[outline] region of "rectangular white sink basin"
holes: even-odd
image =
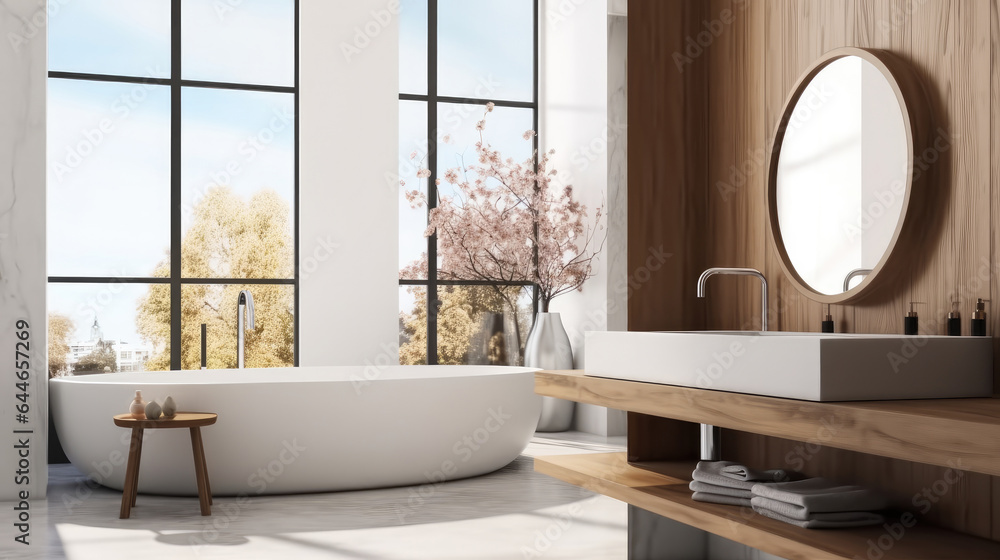
[[[586,333],[585,362],[586,375],[592,376],[813,401],[841,401],[989,397],[993,395],[992,339],[987,337],[964,337],[722,331],[697,332],[590,332]]]

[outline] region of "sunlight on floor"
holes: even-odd
[[[480,477],[430,486],[291,496],[258,496],[241,503],[234,498],[217,498],[211,518],[198,516],[196,499],[141,495],[131,520],[118,520],[121,492],[88,487],[78,470],[68,465],[53,465],[47,505],[36,508],[34,543],[28,556],[23,550],[0,548],[0,558],[37,559],[103,560],[141,556],[145,560],[188,558],[223,559],[284,558],[402,559],[406,558],[469,559],[553,558],[558,559],[625,559],[627,542],[627,505],[533,472],[531,456],[617,451],[624,449],[624,439],[570,432],[535,436],[519,459],[497,472]]]

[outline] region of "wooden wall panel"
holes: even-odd
[[[940,192],[940,199],[943,203],[937,214],[942,219],[937,237],[930,236],[922,243],[919,257],[912,268],[910,291],[903,300],[909,299],[927,302],[921,312],[927,325],[933,321],[944,304],[950,307],[948,294],[954,290],[957,283],[958,246],[955,237],[957,192],[956,160],[957,148],[934,153],[938,158],[932,167],[928,186]],[[968,134],[962,128],[965,123],[956,117],[954,110],[955,102],[956,70],[953,65],[956,48],[953,0],[938,0],[922,6],[920,12],[914,12],[909,25],[912,30],[911,64],[917,69],[930,93],[931,103],[939,129],[959,137]],[[927,162],[933,161],[933,156],[917,158]]]
[[[991,267],[990,282],[991,299],[1000,303],[1000,283],[994,273],[1000,263],[1000,224],[998,224],[1000,207],[1000,57],[1000,0],[990,0],[990,50],[991,56],[990,79],[990,119],[991,169],[990,173],[991,191],[990,213],[991,237],[990,263]],[[993,503],[991,538],[1000,541],[1000,480],[994,477],[991,481]],[[995,392],[1000,390],[1000,370],[996,369],[997,356],[1000,356],[1000,346],[998,336],[1000,332],[1000,314],[993,312],[991,319],[991,333],[993,334],[995,363],[994,382]]]
[[[803,70],[821,54],[841,45],[888,49],[909,63],[926,87],[935,125],[949,142],[946,149],[929,155],[935,163],[926,174],[927,212],[916,251],[900,265],[901,275],[858,302],[832,308],[839,332],[900,333],[908,300],[928,302],[920,311],[922,331],[943,334],[945,315],[955,294],[960,299],[965,333],[977,296],[1000,302],[1000,282],[995,272],[1000,264],[1000,135],[1000,0],[630,0],[629,88],[630,182],[629,230],[630,270],[638,270],[649,247],[665,243],[679,260],[651,290],[636,291],[628,302],[630,330],[739,329],[757,323],[760,312],[758,287],[749,279],[713,279],[704,302],[692,298],[696,278],[708,266],[748,266],[760,269],[770,281],[770,328],[787,331],[818,331],[824,310],[785,281],[766,221],[766,157],[787,95]],[[826,449],[810,463],[817,473],[879,485],[907,499],[944,477],[947,469]],[[1000,541],[1000,478],[966,474],[924,517],[925,521]],[[725,456],[766,466],[780,464],[803,443],[725,432]],[[736,16],[684,72],[678,73],[668,56],[726,10]],[[1000,304],[991,310],[992,334],[1000,333]],[[996,386],[1000,391],[1000,368],[995,369]],[[651,103],[663,103],[662,109],[649,110]]]
[[[630,286],[628,305],[629,328],[635,330],[684,330],[704,328],[704,311],[696,297],[697,270],[704,268],[707,256],[689,242],[702,236],[705,219],[706,143],[707,133],[706,74],[708,66],[702,50],[695,40],[707,12],[706,4],[687,0],[664,0],[642,4],[642,17],[628,17],[628,58],[654,62],[640,63],[638,72],[630,72],[628,78],[628,122],[646,124],[629,128],[628,176],[633,184],[648,186],[628,195],[628,263]],[[660,270],[651,271],[646,268],[647,256],[662,247],[671,256]]]

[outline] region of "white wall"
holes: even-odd
[[[398,0],[302,0],[300,8],[300,225],[300,311],[299,326],[300,366],[398,363],[398,212],[397,183],[386,178],[395,175],[398,165]]]
[[[46,43],[44,6],[33,0],[8,0],[0,4],[0,127],[0,347],[9,361],[6,367],[0,369],[0,458],[0,500],[14,500],[24,491],[30,499],[44,498],[47,484],[47,399],[45,224],[45,156]],[[13,361],[19,334],[27,332],[29,372],[26,403],[17,399],[16,378]],[[0,519],[0,538],[5,543],[14,543],[17,503],[5,506]],[[29,422],[17,422],[16,415],[25,412]],[[27,322],[28,328],[17,327],[22,320]],[[19,463],[23,458],[29,463],[26,469]],[[19,440],[28,447],[15,448]],[[32,432],[15,434],[14,429]],[[26,404],[26,411],[15,408]]]
[[[560,172],[560,181],[573,185],[575,194],[591,211],[591,221],[594,208],[604,205],[606,214],[621,215],[620,198],[609,199],[609,157],[616,138],[625,132],[619,128],[609,126],[609,48],[609,0],[586,0],[582,1],[544,0],[542,4],[541,103],[540,135],[541,149],[556,149],[551,166]],[[584,368],[584,332],[592,330],[608,330],[610,314],[613,323],[623,321],[622,309],[615,309],[609,314],[609,277],[614,278],[615,272],[609,272],[609,263],[616,263],[614,271],[623,264],[622,244],[616,244],[615,255],[609,255],[609,247],[606,242],[604,251],[594,264],[595,276],[586,283],[582,292],[570,293],[553,301],[550,311],[560,313],[574,349],[575,367]],[[624,413],[587,405],[577,405],[575,429],[603,435],[624,434]]]

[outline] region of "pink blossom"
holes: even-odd
[[[487,112],[491,112],[494,110],[495,104],[494,102],[488,102],[486,106],[486,110]]]
[[[553,185],[557,171],[549,168],[549,157],[553,152],[544,152],[519,162],[503,156],[480,136],[475,144],[475,163],[445,170],[441,178],[454,187],[455,196],[441,196],[436,207],[429,211],[426,235],[438,234],[439,278],[483,280],[496,287],[519,281],[538,284],[543,311],[554,297],[579,289],[593,274],[592,261],[602,250],[606,234],[601,238],[603,206],[596,208],[593,223],[588,218],[587,207],[573,199],[573,187]],[[426,274],[427,264],[426,255],[401,271],[401,276]],[[426,205],[426,194],[410,191],[416,203]],[[481,134],[486,124],[485,117],[475,125]],[[524,136],[528,140],[536,134],[529,130]]]
[[[416,158],[417,157],[417,153],[418,152],[414,151],[412,152],[411,152],[410,156],[409,156],[411,160]]]
[[[431,171],[426,168],[422,168],[417,171],[417,172],[416,176],[421,179],[425,178],[429,178],[431,175]]]
[[[524,140],[531,140],[535,135],[535,131],[531,130],[527,130],[522,136]]]

